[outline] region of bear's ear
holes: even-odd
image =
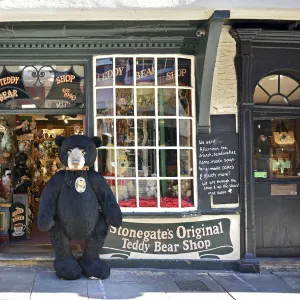
[[[92,137],[91,139],[95,145],[97,149],[98,148],[102,145],[102,142],[100,138],[98,137]]]
[[[59,147],[60,147],[66,138],[67,137],[62,136],[58,135],[60,136],[56,136],[55,140],[55,144]]]

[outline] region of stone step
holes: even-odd
[[[270,258],[264,257],[266,258],[259,258],[260,267],[261,271],[273,272],[286,271],[291,271],[300,270],[300,258]]]

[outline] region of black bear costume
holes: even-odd
[[[81,135],[74,135],[67,138],[60,136],[56,137],[55,141],[59,148],[59,157],[61,161],[68,169],[60,171],[50,178],[42,192],[40,200],[38,218],[38,226],[41,231],[50,231],[50,238],[55,251],[55,261],[54,266],[58,277],[64,279],[71,280],[78,279],[82,272],[90,278],[97,278],[104,279],[110,276],[110,267],[98,257],[108,232],[109,225],[119,227],[122,222],[122,214],[119,206],[111,189],[102,175],[95,171],[87,169],[93,166],[97,153],[96,147],[100,147],[101,143],[100,139],[95,137],[91,138]],[[77,261],[72,254],[70,242],[73,239],[86,241],[86,247],[82,257]]]

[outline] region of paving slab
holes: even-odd
[[[300,272],[274,272],[273,274],[278,277],[285,281],[287,283],[293,288],[299,292],[300,292]],[[300,297],[299,298],[300,300]]]
[[[255,292],[272,293],[297,293],[297,290],[296,290],[283,280],[273,274],[247,274],[237,273],[236,275],[253,288]]]
[[[195,299],[200,300],[212,299],[225,300],[233,300],[224,289],[207,274],[199,272],[198,274],[194,272],[190,274],[187,271],[183,274],[180,272],[171,271],[167,272],[163,272],[155,271],[153,273],[163,288],[170,300],[188,299],[191,300]]]
[[[32,300],[36,300],[41,299],[45,300],[49,299],[54,300],[66,299],[71,300],[88,298],[87,289],[87,280],[85,276],[80,279],[72,281],[62,280],[56,276],[55,272],[50,272],[44,271],[42,272],[37,272],[36,275],[31,297]]]
[[[33,284],[36,276],[36,272],[32,270],[13,269],[7,268],[0,268],[0,299],[19,299],[21,300],[26,299],[30,299]]]
[[[151,283],[157,283],[157,280],[153,273],[149,270],[125,269],[121,270],[119,269],[111,269],[111,274],[109,278],[104,281],[105,282],[133,282],[144,283],[142,282]]]
[[[168,296],[165,293],[161,286],[157,283],[149,283],[119,282],[115,282],[103,281],[97,280],[99,281],[89,281],[87,286],[88,288],[88,296],[90,300],[95,299],[108,299],[113,300],[121,299],[136,300],[140,299],[147,300],[169,300]]]

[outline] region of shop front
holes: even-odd
[[[299,143],[300,125],[299,94],[300,67],[298,58],[299,50],[299,31],[290,24],[276,24],[272,23],[254,27],[250,25],[247,29],[241,25],[236,24],[236,29],[232,32],[238,42],[236,62],[237,75],[239,79],[239,110],[240,136],[242,141],[240,154],[242,162],[241,170],[244,177],[243,191],[245,198],[245,230],[246,250],[248,257],[255,261],[256,257],[299,257],[300,241],[298,232],[300,223],[298,216],[300,211],[299,192]]]
[[[174,266],[237,269],[241,254],[239,194],[239,147],[235,113],[210,116],[210,96],[214,71],[211,67],[216,61],[219,40],[224,20],[230,16],[227,12],[214,13],[210,21],[186,22],[165,22],[163,30],[154,22],[91,23],[87,25],[50,23],[39,31],[31,31],[33,24],[14,26],[14,39],[6,38],[0,49],[0,60],[4,62],[0,79],[0,101],[3,118],[3,128],[8,128],[12,146],[7,155],[3,151],[2,175],[12,174],[10,190],[11,197],[4,197],[1,211],[5,212],[1,221],[4,226],[0,232],[2,241],[6,243],[2,250],[8,253],[17,246],[19,253],[29,251],[26,244],[45,245],[50,244],[47,236],[40,233],[35,224],[40,192],[50,176],[62,167],[57,159],[57,148],[53,142],[56,135],[83,134],[100,137],[103,143],[99,149],[95,169],[102,174],[110,185],[124,214],[124,222],[120,228],[112,228],[100,255],[118,265],[150,265],[155,261],[158,266],[173,262]],[[24,152],[21,145],[26,144],[26,155],[34,164],[27,163],[28,173],[19,178],[28,181],[28,188],[21,193],[17,192],[18,181],[16,169],[19,153]],[[80,241],[72,241],[77,250],[85,247]],[[21,131],[25,128],[29,130],[25,133]]]

